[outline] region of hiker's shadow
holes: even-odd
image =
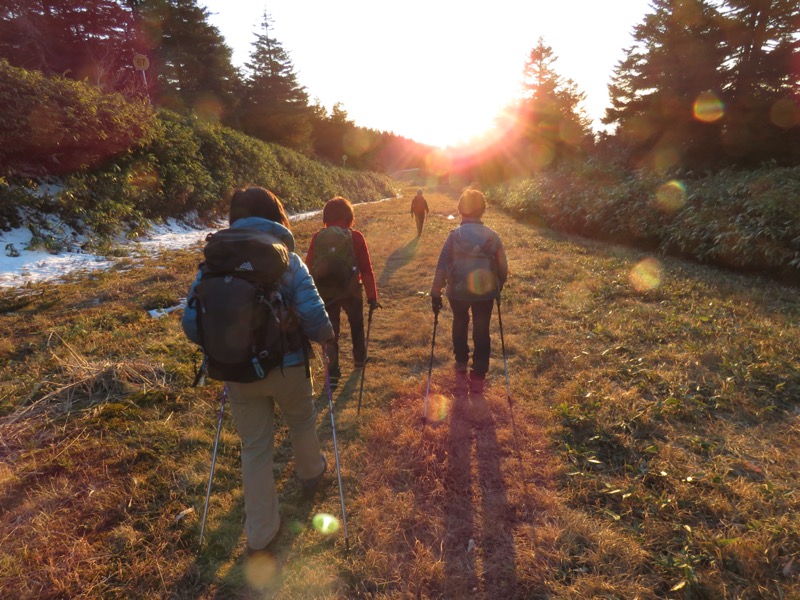
[[[387,257],[384,268],[377,282],[379,289],[386,285],[395,273],[413,259],[418,249],[420,238],[415,236],[404,245],[396,249]]]
[[[517,596],[516,559],[511,526],[513,520],[508,503],[500,462],[503,453],[498,443],[495,422],[482,395],[474,395],[469,399],[465,396],[457,398],[450,424],[447,479],[449,501],[445,514],[445,536],[443,544],[447,596],[452,597],[476,597],[476,589],[493,597],[513,598]],[[473,478],[471,464],[473,448],[477,466],[477,481]],[[477,570],[480,559],[480,574]]]
[[[215,582],[206,574],[217,573],[222,569],[226,573],[216,583],[217,591],[210,597],[216,600],[226,600],[232,597],[232,590],[247,588],[245,572],[247,559],[241,539],[243,533],[244,511],[242,498],[230,504],[228,510],[222,515],[214,505],[212,488],[212,499],[202,547],[195,547],[195,559],[172,588],[170,598],[198,598],[202,589],[208,591]],[[299,485],[283,485],[278,491],[280,502],[281,527],[271,547],[275,548],[277,564],[281,564],[291,552],[296,540],[309,525],[314,507],[315,498],[305,498]],[[214,475],[215,489],[219,495],[223,489],[233,489],[241,486],[241,464],[238,444],[229,444],[221,448]],[[192,531],[187,541],[196,544],[199,537],[199,522],[197,529]],[[275,450],[275,465],[280,464],[283,459],[280,449]],[[278,578],[269,583],[270,587],[280,586],[282,581]],[[202,515],[202,496],[198,495],[200,509],[196,512]],[[230,563],[232,568],[222,568]]]
[[[244,514],[243,497],[230,504],[228,510],[221,515],[214,502],[215,495],[222,496],[222,490],[241,489],[241,462],[238,435],[227,441],[221,439],[215,468],[209,513],[202,548],[196,548],[196,557],[184,574],[173,586],[171,598],[195,598],[198,590],[205,589],[212,584],[203,574],[218,572],[222,566],[232,562],[233,566],[219,582],[219,590],[212,597],[219,600],[226,600],[231,597],[231,590],[240,588],[245,577],[243,573],[246,561],[241,538],[243,532]],[[297,478],[293,476],[294,453],[290,437],[280,410],[276,410],[274,425],[276,443],[273,452],[273,472],[278,490],[281,526],[273,544],[279,565],[290,554],[296,541],[311,525],[311,518],[323,492],[319,491],[312,497],[305,496]],[[315,395],[315,403],[324,398],[325,410],[318,403],[317,432],[322,444],[331,436],[327,389],[323,386],[322,395]],[[197,494],[196,514],[203,515],[203,494],[206,490],[207,478]],[[187,540],[193,546],[199,538],[199,524],[188,533]],[[352,388],[358,380],[354,372],[343,387]],[[281,587],[279,578],[269,583],[269,588]]]

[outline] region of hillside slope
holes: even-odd
[[[373,315],[362,406],[358,414],[359,379],[352,373],[346,326],[342,348],[343,382],[333,395],[349,535],[347,552],[343,529],[328,535],[313,528],[315,514],[342,515],[334,472],[312,503],[301,500],[285,426],[277,428],[275,457],[283,523],[276,545],[277,565],[255,565],[245,562],[237,438],[225,417],[204,548],[198,553],[198,536],[217,415],[219,384],[190,388],[197,353],[180,333],[178,314],[152,320],[145,310],[173,306],[189,287],[199,256],[198,248],[130,271],[119,269],[55,287],[36,287],[24,298],[0,297],[11,335],[0,347],[2,394],[0,398],[0,541],[0,596],[26,598],[498,598],[660,598],[793,597],[800,594],[795,559],[800,553],[797,440],[800,388],[800,307],[795,288],[571,237],[522,224],[491,207],[485,219],[505,240],[511,275],[502,300],[503,334],[508,361],[508,396],[497,313],[493,318],[493,348],[489,383],[482,397],[456,399],[453,388],[449,309],[441,312],[436,337],[427,423],[422,422],[434,323],[428,292],[438,251],[456,222],[454,197],[428,192],[431,213],[422,237],[417,240],[405,197],[356,208],[356,227],[368,237],[383,307]],[[324,449],[333,467],[331,423],[319,359],[313,365]],[[308,221],[293,226],[301,256],[319,222]]]

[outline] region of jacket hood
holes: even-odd
[[[294,252],[295,243],[293,235],[286,227],[278,223],[262,217],[244,217],[236,220],[231,226],[231,228],[246,228],[255,229],[269,233],[275,236],[283,243],[284,243],[290,252]]]

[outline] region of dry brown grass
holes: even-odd
[[[326,537],[311,526],[315,513],[342,515],[333,474],[313,503],[301,499],[285,428],[278,426],[275,475],[282,498],[283,526],[277,542],[277,565],[248,565],[244,560],[237,438],[225,419],[204,550],[198,555],[197,538],[216,420],[219,385],[190,389],[196,352],[181,336],[177,314],[152,320],[145,310],[174,305],[186,292],[198,260],[197,250],[178,253],[140,268],[79,277],[67,284],[28,289],[24,298],[6,293],[0,303],[10,334],[0,344],[0,598],[799,598],[800,530],[797,514],[800,312],[797,290],[756,278],[647,256],[635,251],[562,236],[519,223],[490,208],[486,221],[503,235],[512,271],[502,305],[515,428],[507,396],[496,317],[490,382],[483,398],[468,402],[453,395],[449,310],[440,314],[427,423],[422,423],[433,322],[427,291],[441,244],[454,223],[455,198],[433,192],[426,194],[433,209],[421,239],[417,241],[406,198],[356,208],[357,227],[367,235],[384,307],[374,314],[361,414],[357,415],[358,379],[347,370],[350,358],[345,326],[343,385],[333,394],[351,549],[346,554],[342,531]],[[328,399],[319,393],[319,430],[333,467]],[[294,226],[301,255],[319,224],[313,220]]]

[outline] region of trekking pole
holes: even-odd
[[[225,405],[227,401],[227,388],[224,384],[221,396],[221,402],[219,412],[217,428],[213,450],[212,459],[202,519],[201,523],[200,538],[200,546],[202,547],[207,516],[212,483],[216,460]]]
[[[367,332],[365,342],[365,363],[361,375],[359,396],[357,408],[357,415],[359,417],[362,398],[366,367],[366,362],[369,356],[368,351],[370,332],[374,308],[370,306],[368,317]]]
[[[430,356],[428,377],[423,418],[423,422],[427,422],[427,417],[428,403],[431,381],[434,354],[434,350],[439,311],[434,311],[434,321]]]
[[[498,311],[498,317],[502,351],[503,357],[505,376],[507,397],[508,401],[512,426],[515,440],[516,447],[521,461],[521,456],[519,448],[518,433],[515,421],[513,407],[513,401],[510,392],[510,386],[508,364],[507,355],[505,347],[501,308],[500,296],[498,295],[496,299]]]
[[[347,526],[347,521],[341,474],[340,462],[338,448],[334,415],[334,411],[330,381],[330,376],[328,366],[328,362],[327,349],[323,343],[323,359],[325,366],[325,372],[326,386],[329,404],[335,460],[341,505],[343,526],[345,541],[346,551],[349,552],[349,542]]]

